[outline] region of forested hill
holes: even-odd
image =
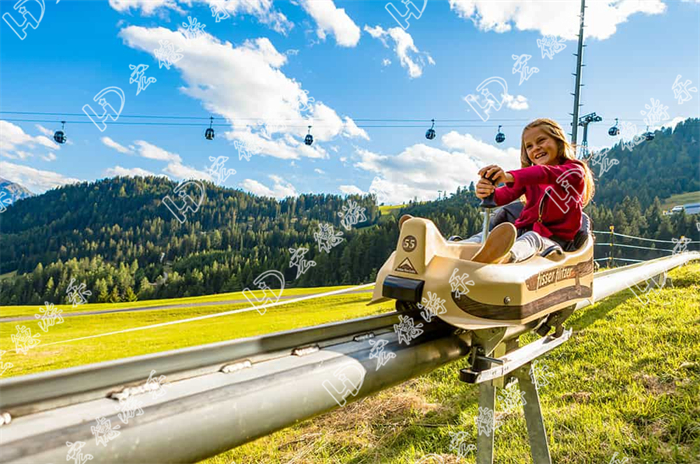
[[[676,194],[700,190],[700,119],[688,119],[672,129],[667,128],[662,131],[656,131],[654,140],[641,142],[631,150],[623,149],[619,143],[608,151],[608,159],[617,159],[619,163],[599,177],[600,165],[590,166],[596,175],[596,188],[595,203],[612,208],[621,203],[626,196],[636,197],[643,209],[653,204],[654,198],[664,199]]]
[[[161,201],[167,194],[179,201],[173,191],[177,184],[162,177],[132,178],[123,177],[61,187],[36,197],[20,200],[0,215],[0,275],[0,304],[66,303],[66,289],[73,278],[92,292],[89,302],[111,302],[198,295],[237,291],[251,285],[259,273],[275,269],[284,273],[288,286],[306,287],[370,282],[395,247],[398,234],[397,218],[404,213],[432,219],[444,235],[468,236],[481,230],[481,219],[477,200],[469,188],[460,188],[448,199],[408,206],[391,214],[380,215],[374,196],[303,195],[279,201],[206,183],[206,200],[197,212],[187,214],[188,220],[181,225]],[[691,124],[679,125],[674,134],[657,132],[656,140],[640,144],[631,152],[614,148],[609,154],[621,162],[599,178],[595,202],[586,209],[598,230],[607,230],[610,224],[620,233],[667,240],[683,235],[697,239],[696,216],[662,214],[660,202],[654,198],[698,189],[698,139],[693,138]],[[343,233],[344,241],[327,252],[319,250],[314,235],[320,222],[327,222]],[[351,198],[364,208],[367,220],[348,231],[341,228],[338,214]],[[290,268],[290,248],[308,247],[305,258],[318,263],[297,279],[296,268]],[[619,257],[642,259],[663,256],[659,252],[616,248]],[[597,248],[597,253],[608,253],[608,249]]]

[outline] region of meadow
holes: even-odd
[[[624,464],[700,463],[700,277],[700,264],[693,264],[669,273],[675,287],[654,291],[646,307],[628,290],[578,312],[565,324],[575,331],[571,340],[539,361],[539,367],[552,373],[546,385],[539,388],[552,462],[558,464],[611,463],[613,458]],[[476,443],[477,387],[458,382],[458,369],[468,366],[465,359],[423,376],[206,460],[201,464],[275,464],[287,463],[412,464],[428,453],[440,454],[445,464],[475,463],[475,451],[461,457],[450,450],[451,433],[466,432],[464,447]],[[495,435],[495,464],[532,463],[522,409],[507,413],[500,413],[501,405],[497,402],[497,419],[503,423]]]

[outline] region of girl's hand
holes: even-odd
[[[490,165],[483,168],[479,171],[479,175],[483,178],[490,178],[494,180],[494,185],[497,185],[501,183],[506,183],[513,182],[514,180],[513,176],[509,173],[503,171],[503,169],[496,165]]]
[[[481,178],[478,182],[475,188],[475,193],[478,199],[483,199],[487,197],[495,191],[495,186],[489,181],[483,178]]]

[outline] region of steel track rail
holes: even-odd
[[[468,355],[471,344],[471,333],[458,330],[438,320],[424,326],[425,333],[408,345],[399,343],[391,325],[398,323],[398,312],[384,315],[197,347],[9,379],[0,381],[0,412],[8,412],[15,417],[10,424],[0,427],[0,463],[64,462],[68,450],[67,443],[86,442],[82,452],[93,456],[96,462],[134,463],[193,462],[222,452],[296,423],[428,372]],[[143,383],[152,369],[167,376],[171,384],[164,397],[154,398],[144,390],[132,390],[131,396],[141,402],[143,412],[121,426],[120,435],[104,446],[98,445],[91,431],[97,417],[106,417],[113,424],[120,424],[113,394]],[[595,277],[594,298],[578,306],[583,307],[700,256],[696,253],[686,253],[598,273]],[[378,370],[372,343],[385,340],[384,352],[394,357]],[[521,326],[521,330],[511,330],[511,337],[533,328]],[[415,313],[407,313],[416,320],[421,317]]]

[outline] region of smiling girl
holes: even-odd
[[[476,196],[483,199],[495,191],[494,199],[497,205],[506,205],[525,194],[525,205],[514,225],[507,223],[500,224],[493,230],[473,260],[486,263],[517,262],[525,260],[537,253],[551,250],[556,260],[564,256],[562,251],[572,251],[576,248],[573,241],[582,224],[582,211],[594,194],[593,176],[586,164],[576,159],[574,147],[566,140],[564,131],[558,123],[549,119],[537,119],[526,126],[522,132],[521,169],[506,172],[497,165],[486,166],[479,171],[481,178],[476,187]],[[495,188],[501,183],[505,183],[503,187]]]

